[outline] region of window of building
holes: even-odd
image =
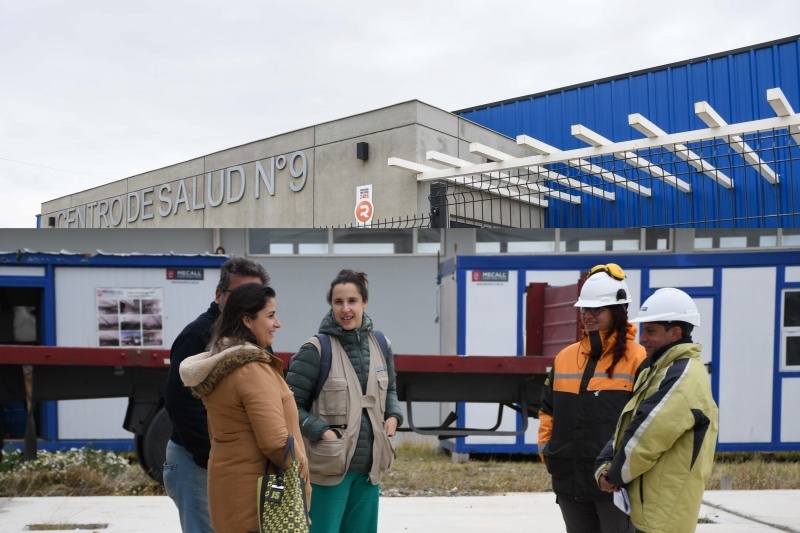
[[[436,229],[421,228],[415,230],[417,235],[416,244],[416,253],[421,254],[436,254],[442,252],[442,230]]]
[[[388,229],[380,229],[371,228],[367,229],[341,229],[333,232],[333,254],[356,254],[360,255],[413,253],[413,232]]]
[[[780,245],[786,247],[800,247],[800,229],[782,229],[781,232]]]
[[[248,249],[250,255],[319,255],[328,253],[328,230],[324,229],[249,229],[248,234]]]
[[[781,370],[800,371],[800,289],[794,290],[785,290],[783,294],[783,309],[781,337],[782,341],[781,352]]]
[[[592,252],[623,251],[638,251],[642,249],[642,231],[638,229],[561,229],[559,237],[559,251],[566,252]]]
[[[556,229],[495,229],[481,228],[476,230],[476,253],[483,254],[508,253],[545,253],[555,251]]]
[[[247,233],[249,255],[319,255],[338,254],[342,255],[405,254],[411,253],[424,254],[435,254],[441,251],[441,230],[437,229],[370,229],[250,229]]]
[[[700,249],[704,250],[713,249],[732,249],[755,248],[765,248],[777,246],[778,238],[778,231],[775,229],[696,229],[694,245],[695,249]]]
[[[523,229],[498,228],[493,229],[481,228],[476,230],[476,254],[523,253],[533,254],[538,253],[571,252],[597,253],[610,251],[623,252],[670,250],[672,243],[672,231],[666,228],[650,229]]]

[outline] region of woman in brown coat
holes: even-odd
[[[284,381],[281,361],[270,353],[275,332],[281,325],[275,310],[275,293],[272,288],[253,283],[239,286],[232,291],[215,325],[208,351],[185,359],[180,367],[181,378],[204,403],[207,411],[211,450],[208,468],[208,491],[209,509],[212,526],[219,533],[241,533],[259,530],[256,497],[257,478],[265,473],[266,460],[281,465],[288,434],[294,435],[295,457],[300,463],[300,474],[306,481],[305,493],[308,506],[311,492],[306,456],[298,422],[298,413],[293,395]]]

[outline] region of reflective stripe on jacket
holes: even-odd
[[[586,334],[581,341],[566,348],[557,355],[543,391],[539,432],[539,449],[553,478],[554,492],[571,495],[580,500],[594,500],[607,499],[608,495],[597,488],[593,477],[596,458],[613,433],[620,413],[631,396],[637,374],[645,364],[646,353],[643,347],[635,342],[636,327],[629,323],[626,335],[626,355],[615,365],[612,377],[608,377],[607,370],[612,362],[617,333],[612,333],[603,343],[603,353],[599,359],[592,359],[589,338]]]
[[[701,346],[691,343],[681,343],[670,348],[639,376],[633,396],[623,410],[614,439],[613,460],[609,468],[608,479],[615,485],[626,485],[631,503],[631,519],[638,529],[649,532],[691,532],[695,530],[704,489],[711,474],[718,429],[718,409],[712,395],[709,376],[700,356]]]

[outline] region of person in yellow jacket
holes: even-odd
[[[631,299],[624,272],[617,264],[595,266],[586,278],[575,306],[579,308],[583,327],[583,339],[563,349],[557,356],[545,384],[539,416],[539,451],[552,478],[552,484],[568,533],[601,532],[628,532],[633,530],[628,516],[614,506],[611,495],[600,490],[594,479],[595,459],[613,433],[620,412],[631,396],[636,375],[641,369],[646,356],[643,347],[635,342],[636,327],[628,322],[627,306]]]
[[[621,414],[614,437],[599,456],[595,475],[600,489],[611,492],[625,488],[630,502],[630,517],[637,531],[652,533],[693,532],[696,527],[704,489],[712,471],[718,426],[718,409],[712,395],[709,376],[701,358],[701,346],[692,342],[691,335],[693,328],[700,325],[700,317],[694,301],[683,291],[673,288],[661,288],[645,301],[638,316],[632,322],[642,323],[640,341],[646,349],[650,365],[639,377],[632,397]]]

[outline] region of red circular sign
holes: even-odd
[[[367,200],[362,200],[356,205],[355,212],[355,216],[357,221],[364,223],[371,221],[373,214],[373,205],[371,201]]]

